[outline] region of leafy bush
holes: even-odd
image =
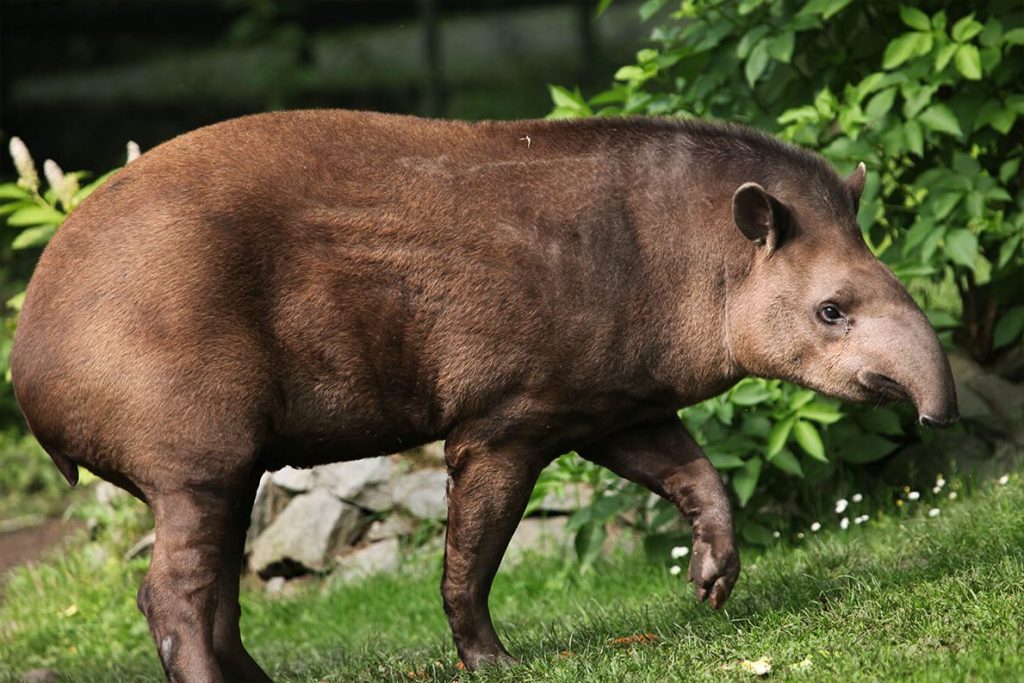
[[[666,17],[667,0],[649,0],[640,7],[641,20],[659,17],[648,45],[614,74],[615,86],[594,96],[552,85],[553,118],[644,114],[728,119],[766,129],[791,142],[816,149],[846,173],[862,160],[870,171],[858,215],[867,244],[908,285],[947,344],[955,342],[980,362],[990,362],[1012,345],[1021,345],[1024,328],[1024,203],[1021,120],[1024,116],[1024,9],[1017,2],[997,0],[969,3],[938,0],[907,6],[846,0],[739,0],[684,0]],[[741,509],[738,522],[744,539],[756,543],[771,543],[770,529],[787,525],[803,506],[822,508],[822,498],[864,480],[864,464],[885,457],[902,445],[920,438],[905,411],[849,407],[782,383],[750,378],[722,396],[681,412],[681,417],[727,479]],[[557,476],[545,473],[542,487]],[[590,550],[583,537],[581,558]],[[613,506],[598,497],[603,510]]]
[[[7,225],[0,238],[0,270],[5,276],[0,292],[0,301],[7,302],[0,313],[0,464],[0,496],[5,502],[0,514],[47,505],[46,499],[56,497],[63,489],[63,481],[45,453],[26,432],[13,395],[9,374],[9,356],[18,313],[24,296],[24,289],[41,249],[49,240],[70,211],[82,201],[115,171],[108,173],[83,186],[80,182],[89,176],[86,172],[64,173],[52,159],[44,162],[44,174],[48,187],[43,187],[36,165],[24,143],[17,137],[10,139],[9,149],[19,177],[17,182],[0,184],[0,219]],[[129,160],[138,154],[138,148],[129,143]]]

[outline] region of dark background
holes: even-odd
[[[145,150],[173,136],[208,123],[264,110],[311,107],[340,107],[469,119],[543,117],[552,108],[544,82],[603,87],[617,64],[628,63],[643,38],[636,21],[618,21],[615,17],[636,12],[636,4],[620,1],[595,21],[595,0],[0,0],[0,133],[23,137],[37,161],[52,157],[65,169],[101,171],[123,163],[125,142],[135,140]],[[7,178],[13,173],[5,150],[0,171]]]

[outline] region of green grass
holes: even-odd
[[[823,531],[796,547],[780,546],[761,554],[747,554],[737,591],[720,614],[693,602],[687,584],[637,557],[615,557],[579,578],[555,560],[533,560],[498,575],[491,606],[506,644],[524,662],[520,667],[474,675],[458,671],[440,604],[438,558],[396,577],[376,577],[352,586],[310,581],[296,596],[272,599],[258,592],[246,592],[243,627],[248,647],[278,681],[568,681],[751,680],[736,663],[770,656],[774,680],[1001,681],[1024,680],[1024,483],[1019,473],[1005,487],[987,483],[955,502],[946,502],[939,517],[928,518],[918,503],[904,516],[892,516],[846,531]],[[16,574],[7,585],[5,601],[0,607],[0,680],[11,680],[26,669],[49,665],[74,681],[159,680],[161,673],[142,617],[134,609],[134,595],[145,561],[126,564],[93,548]],[[656,642],[614,648],[610,639],[640,633],[657,634]]]

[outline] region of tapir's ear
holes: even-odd
[[[787,211],[783,205],[757,183],[749,182],[738,187],[733,197],[733,212],[736,225],[746,237],[760,246],[765,244],[771,252],[781,243],[788,223]]]
[[[859,202],[865,185],[866,177],[866,167],[864,163],[860,162],[852,173],[844,182],[844,184],[850,193],[852,197],[855,207],[859,206]]]

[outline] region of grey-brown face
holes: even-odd
[[[728,316],[730,344],[737,361],[751,374],[785,379],[851,401],[907,400],[913,402],[923,425],[946,426],[958,418],[956,395],[948,361],[930,324],[896,277],[869,251],[859,234],[853,208],[863,182],[863,166],[845,184],[852,197],[847,214],[838,221],[833,213],[794,198],[774,197],[756,184],[746,183],[734,195],[734,218],[738,228],[757,245],[751,270],[741,287],[729,293]]]

